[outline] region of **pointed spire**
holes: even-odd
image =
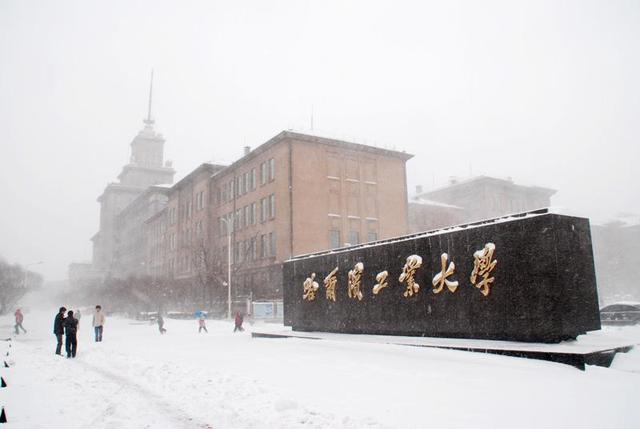
[[[151,71],[150,87],[149,94],[148,109],[148,113],[147,117],[144,121],[145,125],[149,126],[153,125],[154,121],[151,117],[152,98],[153,84],[153,68]]]

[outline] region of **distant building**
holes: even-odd
[[[608,304],[621,301],[640,301],[640,287],[637,280],[640,276],[640,215],[620,215],[615,219],[602,223],[591,223],[591,229],[599,297],[601,304]]]
[[[109,183],[97,200],[100,204],[100,220],[99,231],[92,237],[93,245],[93,267],[110,275],[116,270],[115,264],[117,264],[116,255],[118,229],[116,223],[117,216],[133,201],[149,187],[154,185],[171,184],[175,173],[169,162],[164,163],[163,156],[164,138],[154,130],[154,121],[151,117],[151,105],[150,103],[148,115],[144,122],[144,129],[138,133],[131,143],[131,155],[129,164],[125,165],[118,177],[119,181],[115,183]]]
[[[103,273],[94,269],[92,262],[71,262],[68,267],[68,275],[69,285],[73,287],[84,287],[99,282],[102,278]]]
[[[477,176],[470,179],[461,181],[452,179],[448,185],[437,189],[425,192],[419,187],[409,201],[409,227],[411,232],[417,232],[436,229],[448,226],[503,216],[508,214],[522,212],[550,206],[550,198],[557,192],[552,189],[535,186],[527,186],[515,184],[511,179],[501,179],[485,176]]]
[[[146,240],[147,238],[143,226],[147,219],[160,212],[166,207],[170,191],[170,187],[154,185],[149,187],[145,190],[116,215],[114,223],[115,238],[113,256],[110,273],[112,277],[125,278],[131,276],[142,276],[147,274],[145,249],[147,248]]]

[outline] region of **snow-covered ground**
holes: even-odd
[[[209,334],[197,334],[197,322],[166,319],[167,334],[161,337],[155,325],[114,317],[108,318],[102,343],[93,343],[90,311],[83,312],[76,360],[54,356],[55,338],[51,332],[56,307],[49,311],[33,310],[25,314],[26,335],[12,336],[13,317],[0,317],[0,338],[13,337],[11,342],[0,341],[0,351],[12,366],[0,370],[9,387],[0,389],[0,404],[5,405],[10,428],[392,428],[637,428],[640,424],[640,348],[617,357],[612,368],[589,367],[584,372],[563,364],[449,350],[343,341],[288,339],[251,339],[249,324],[245,332],[233,334],[231,321],[208,321]],[[640,327],[612,328],[611,333],[640,343]]]

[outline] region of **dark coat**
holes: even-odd
[[[66,335],[75,335],[77,331],[78,322],[76,318],[71,317],[67,317],[64,322],[65,332]]]
[[[54,322],[54,326],[53,333],[57,335],[61,335],[64,334],[64,328],[65,318],[63,314],[62,313],[58,313],[55,318]]]

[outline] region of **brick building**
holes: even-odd
[[[248,296],[268,299],[281,298],[281,263],[291,256],[401,235],[407,233],[407,198],[405,162],[412,157],[405,153],[310,135],[284,131],[252,151],[246,147],[243,157],[227,167],[203,164],[171,188],[165,210],[146,220],[148,274],[156,275],[160,272],[185,286],[203,281],[203,275],[218,292],[218,298],[227,293],[223,284],[227,279],[230,253],[233,297]]]
[[[220,249],[221,257],[226,258],[228,242],[231,242],[232,282],[235,295],[251,295],[256,298],[281,298],[281,263],[292,256],[397,236],[407,233],[407,216],[406,161],[412,157],[406,153],[287,131],[283,131],[211,178],[212,204],[217,227],[212,237],[212,249]],[[231,240],[227,234],[231,230]]]

